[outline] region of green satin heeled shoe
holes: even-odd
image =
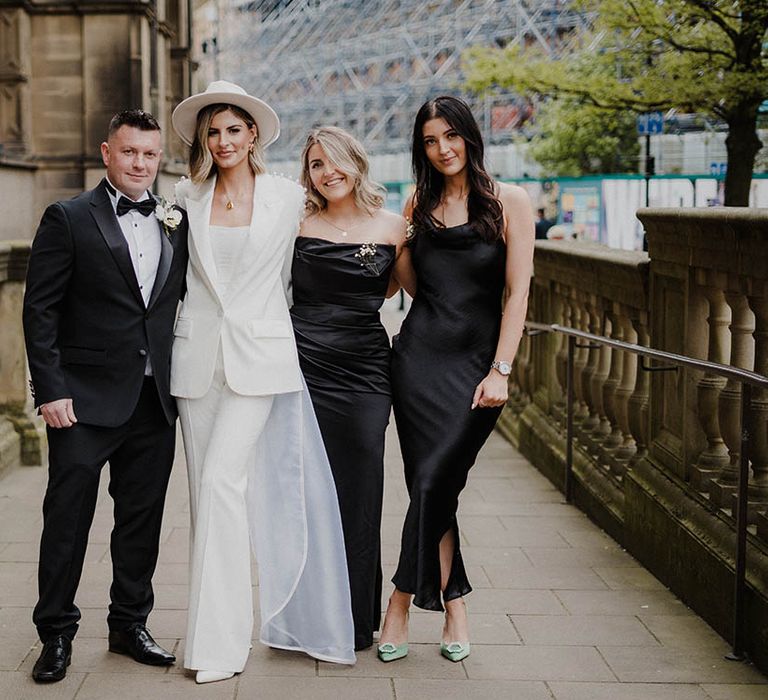
[[[470,652],[470,643],[453,642],[449,643],[441,642],[440,647],[440,652],[442,656],[453,662],[458,662],[469,656]]]
[[[383,662],[391,662],[405,657],[408,653],[408,643],[406,642],[399,645],[395,645],[391,643],[385,643],[378,646],[377,651],[378,658]]]

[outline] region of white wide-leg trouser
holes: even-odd
[[[273,396],[245,396],[234,393],[226,384],[220,355],[211,388],[201,399],[178,399],[178,404],[189,478],[191,525],[189,611],[184,667],[191,669],[241,672],[246,664],[252,637],[253,613],[251,578],[251,551],[246,500],[249,465],[253,464],[253,451],[269,415],[273,401]]]

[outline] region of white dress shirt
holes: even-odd
[[[121,196],[132,199],[120,191],[107,179],[110,186],[114,190],[115,194],[107,188],[108,193],[119,224],[128,244],[132,264],[143,300],[146,308],[149,302],[158,269],[162,247],[160,223],[154,215],[144,216],[134,209],[121,216],[117,216],[117,202]],[[152,375],[150,360],[148,356],[145,374]],[[150,192],[145,192],[143,197],[133,201],[142,201],[151,197]]]

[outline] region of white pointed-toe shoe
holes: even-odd
[[[196,683],[201,684],[226,680],[235,676],[234,672],[230,672],[211,670],[198,670],[196,674]]]

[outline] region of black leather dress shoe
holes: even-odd
[[[72,642],[67,636],[60,635],[44,643],[41,653],[33,668],[32,675],[34,681],[40,683],[48,683],[62,680],[66,675],[67,666],[71,663]]]
[[[109,651],[131,656],[134,660],[140,663],[159,666],[173,664],[176,659],[174,655],[166,651],[155,642],[144,625],[136,623],[123,630],[109,632]]]

